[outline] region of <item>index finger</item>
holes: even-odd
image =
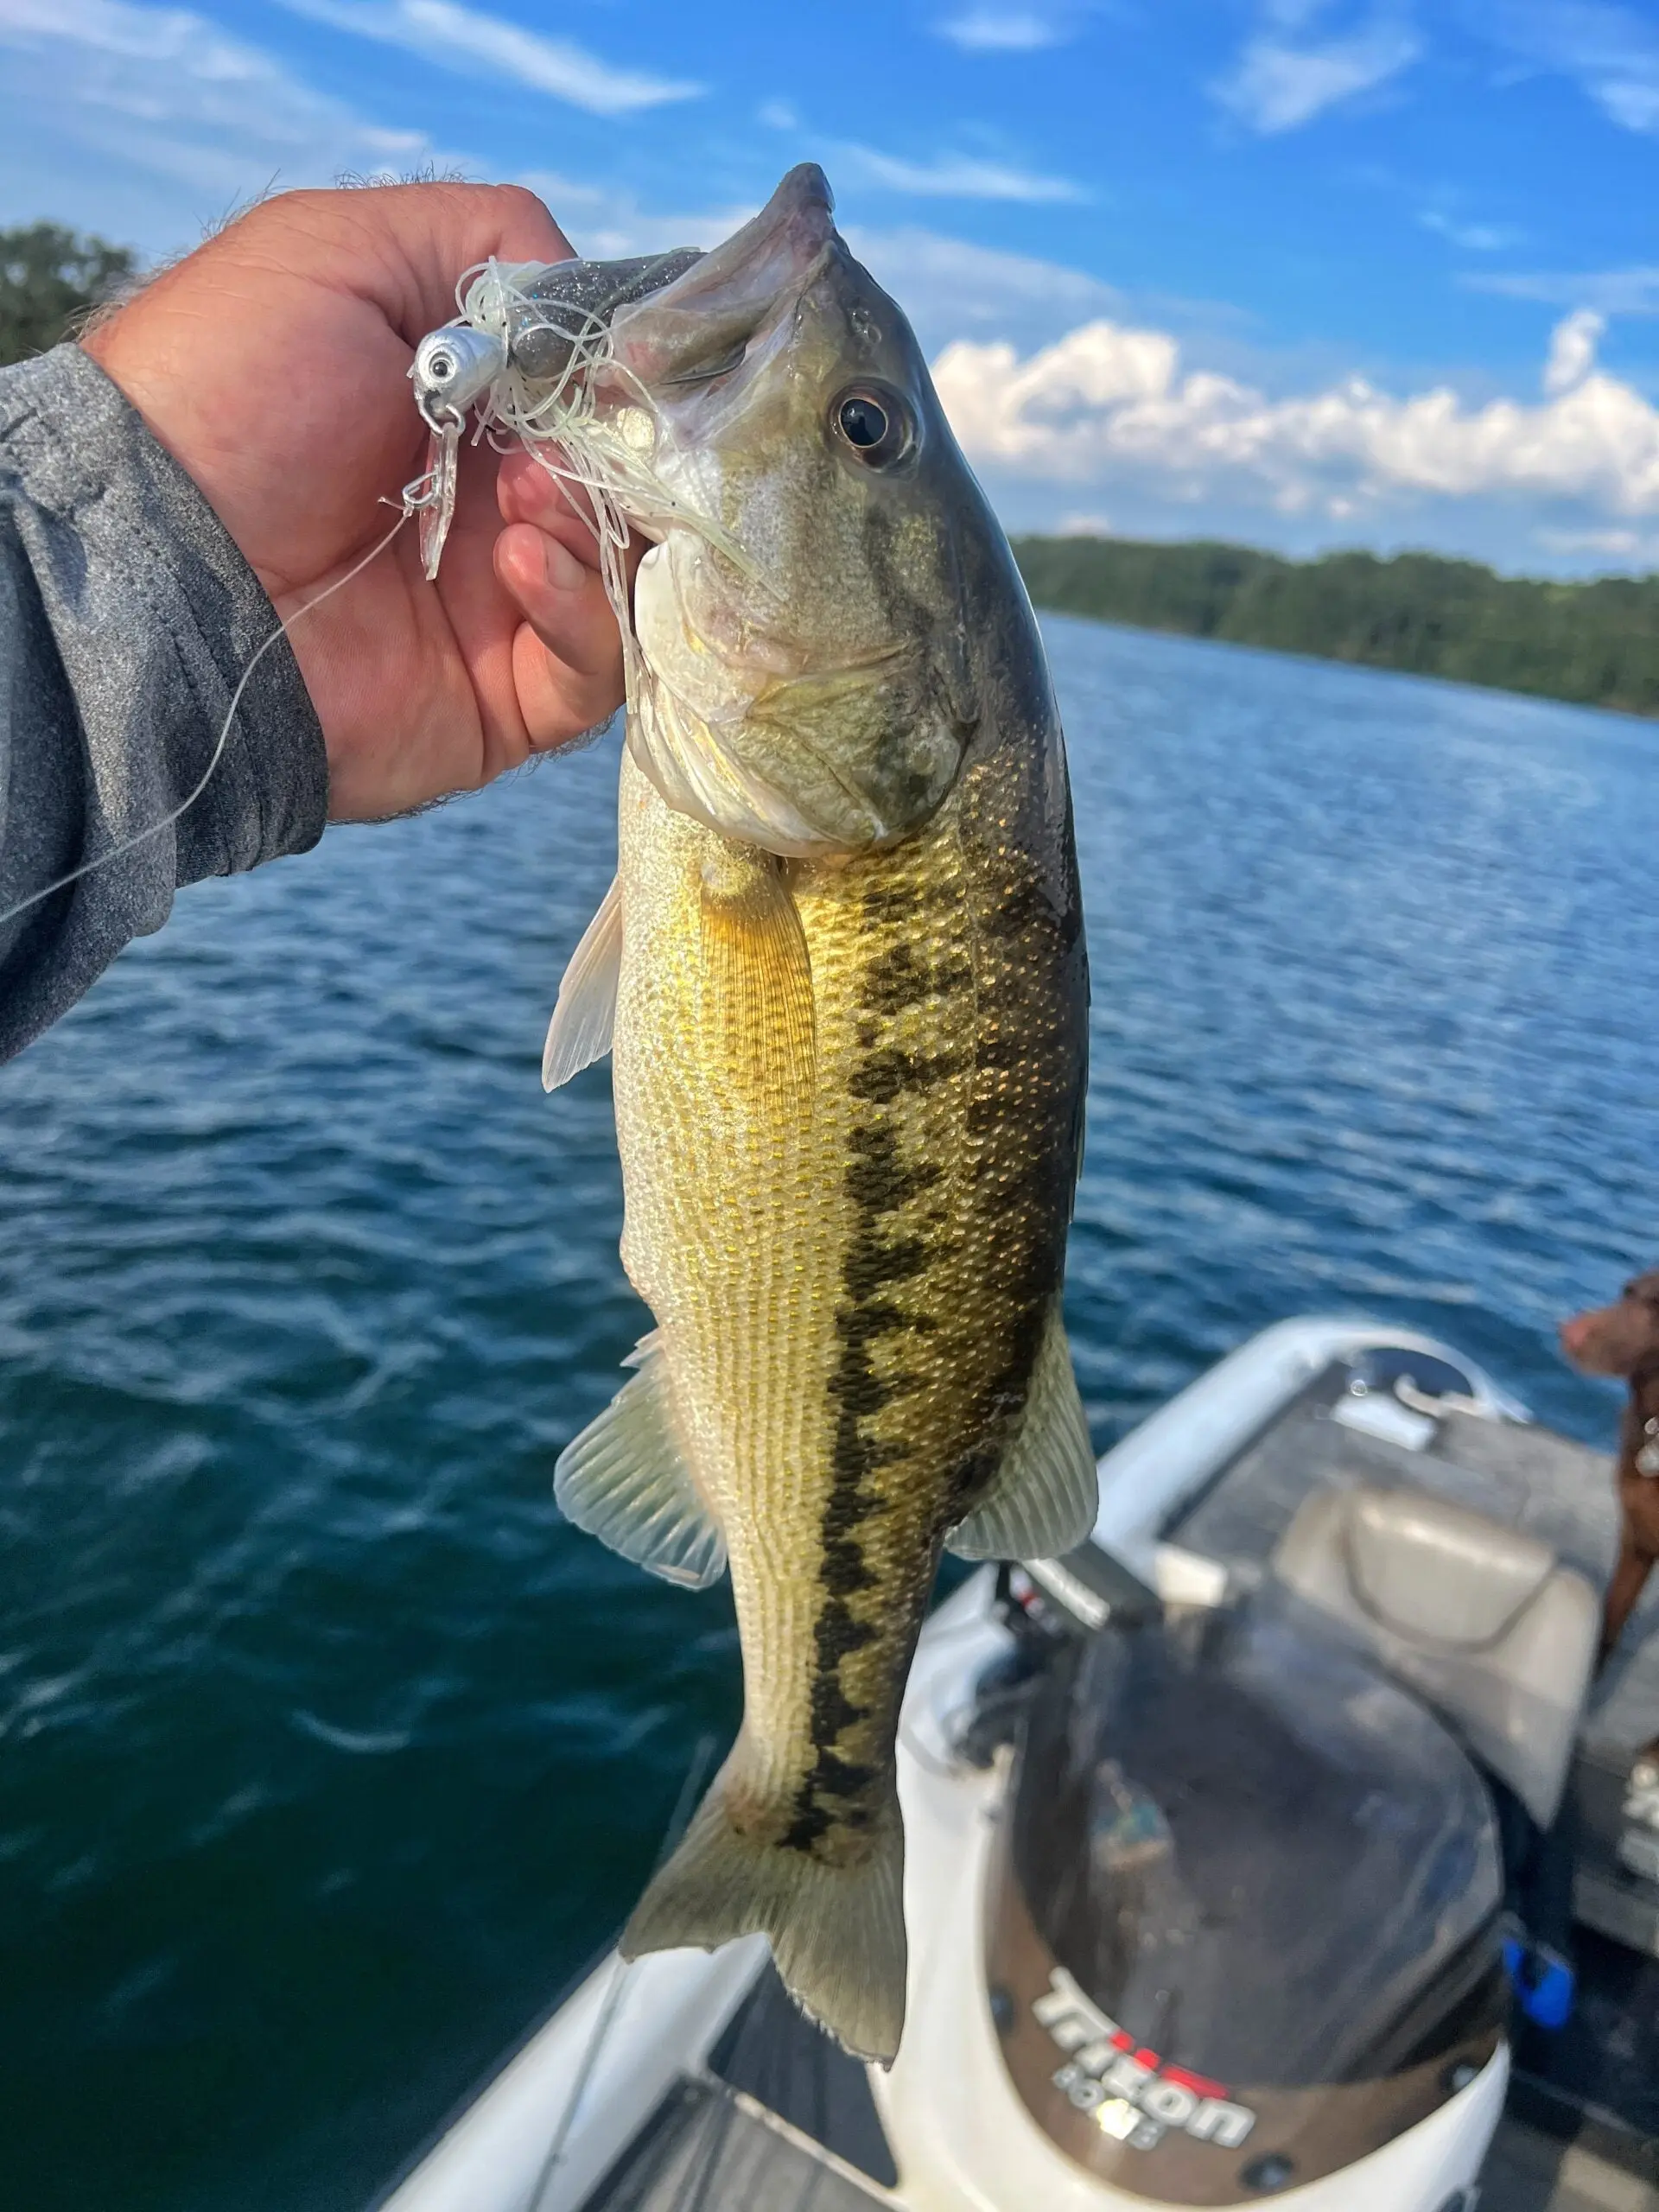
[[[291,195],[306,200],[314,241],[339,259],[340,285],[374,300],[391,327],[413,348],[427,332],[455,317],[457,282],[467,270],[492,257],[509,262],[556,262],[574,257],[574,249],[541,200],[526,188],[507,185],[420,183]]]

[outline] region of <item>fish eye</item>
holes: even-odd
[[[915,444],[914,423],[907,404],[899,394],[881,387],[855,386],[842,393],[831,407],[831,420],[839,436],[862,465],[877,470],[889,467],[907,456]]]

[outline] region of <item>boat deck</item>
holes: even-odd
[[[1632,2173],[1586,2150],[1506,2119],[1482,2174],[1483,2203],[1495,2212],[1659,2212],[1659,2192]]]
[[[582,2212],[868,2212],[892,2201],[875,2195],[839,2170],[815,2144],[798,2142],[773,2115],[722,2085],[688,2075],[675,2086],[613,2171],[588,2199]]]
[[[581,2212],[866,2212],[896,2202],[887,2191],[899,2179],[864,2069],[798,2011],[769,1963],[709,2053],[705,2069],[681,2077]]]

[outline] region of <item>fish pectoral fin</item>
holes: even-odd
[[[734,844],[705,859],[700,902],[702,1015],[715,1052],[730,1065],[754,1071],[782,1097],[810,1103],[816,1061],[816,1022],[809,947],[793,897],[772,855]]]
[[[741,1741],[698,1809],[677,1848],[649,1885],[623,1933],[619,1948],[624,1959],[687,1946],[712,1949],[746,1933],[766,1932],[780,1975],[796,2002],[855,2056],[887,2065],[897,2053],[906,2013],[906,1942],[903,1904],[903,1831],[895,1786],[861,1835],[866,1847],[856,1858],[835,1862],[744,1830],[732,1816],[734,1801],[753,1808],[753,1789],[741,1771]]]
[[[639,1370],[626,1382],[607,1408],[559,1455],[555,1471],[555,1497],[568,1519],[630,1560],[681,1586],[703,1588],[717,1581],[727,1567],[727,1547],[722,1530],[700,1491],[680,1445],[667,1388],[667,1371],[653,1332],[635,1351]]]
[[[564,972],[545,1042],[542,1073],[544,1090],[551,1091],[611,1050],[622,950],[622,906],[619,879],[614,878],[578,944]]]
[[[1016,1560],[1059,1557],[1086,1540],[1100,1510],[1096,1463],[1071,1364],[1058,1299],[1055,1300],[1036,1361],[1023,1420],[987,1495],[946,1538],[947,1549],[963,1558]]]

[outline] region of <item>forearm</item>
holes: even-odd
[[[76,348],[0,372],[0,913],[79,866],[161,823],[192,792],[207,766],[238,679],[276,621],[266,594],[204,498],[98,367]],[[285,640],[265,655],[245,693],[223,754],[203,794],[175,823],[0,925],[0,1059],[14,1053],[66,1011],[130,938],[162,925],[176,886],[308,848],[321,835],[328,782],[321,730]]]

